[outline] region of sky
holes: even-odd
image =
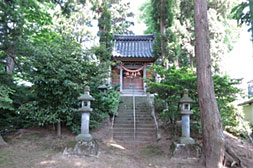
[[[138,35],[142,35],[144,32],[146,28],[146,25],[143,23],[138,23],[137,21],[139,20],[138,17],[140,13],[139,9],[143,3],[147,1],[148,0],[124,0],[126,1],[130,1],[130,4],[131,8],[133,11],[135,15],[136,16],[132,19],[135,21],[135,25],[131,27],[130,26],[130,31],[131,29],[134,33],[134,34]]]
[[[243,78],[242,83],[239,87],[244,90],[244,93],[247,93],[247,82],[248,82],[253,79],[253,48],[252,43],[250,40],[250,33],[248,32],[246,27],[240,32],[240,37],[236,43],[235,42],[233,50],[229,53],[230,54],[225,55],[221,63],[221,68],[225,74],[226,74],[233,78]]]

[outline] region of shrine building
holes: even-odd
[[[112,61],[120,62],[120,64],[116,66],[113,66],[111,70],[112,74],[111,82],[112,86],[119,84],[121,93],[128,93],[132,92],[141,93],[146,93],[146,84],[143,79],[149,77],[153,77],[147,72],[147,68],[150,68],[150,65],[154,63],[155,60],[153,56],[153,51],[154,35],[114,35],[114,45],[112,53]]]

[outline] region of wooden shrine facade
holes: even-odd
[[[112,77],[111,81],[112,85],[120,84],[120,91],[122,92],[134,89],[140,91],[146,91],[146,84],[143,79],[152,76],[146,71],[154,61],[153,54],[153,47],[154,35],[114,35],[114,45],[113,49],[112,56],[113,61],[119,62],[119,65],[112,67]]]

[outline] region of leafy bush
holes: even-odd
[[[198,103],[197,90],[197,79],[196,74],[193,69],[185,67],[179,68],[171,67],[167,70],[159,66],[155,65],[154,67],[154,71],[149,71],[154,75],[159,74],[161,78],[161,82],[156,82],[152,79],[148,81],[148,89],[150,92],[157,93],[156,102],[159,102],[159,107],[162,101],[166,102],[168,105],[167,111],[160,107],[160,111],[158,111],[160,117],[164,120],[168,120],[172,123],[175,123],[176,119],[177,121],[181,115],[179,113],[180,108],[178,103],[182,95],[184,88],[189,89],[189,96],[196,102],[191,105],[193,113],[191,116],[192,121],[198,121],[194,123],[195,128],[201,129],[200,122],[200,115]],[[222,76],[215,74],[213,76],[215,92],[218,105],[222,118],[223,124],[226,128],[229,126],[235,126],[239,124],[237,119],[238,114],[235,109],[231,104],[235,100],[236,96],[241,91],[236,87],[241,81],[237,79],[231,79],[227,76]]]
[[[83,89],[85,85],[89,85],[91,90],[90,93],[96,99],[91,104],[94,110],[91,114],[90,128],[93,128],[99,125],[100,122],[111,113],[113,113],[119,99],[117,92],[113,89],[108,90],[106,96],[97,88],[102,82],[101,76],[105,76],[99,71],[99,67],[95,62],[91,62],[90,55],[83,54],[80,46],[66,37],[58,36],[54,34],[49,34],[51,40],[43,43],[35,44],[33,45],[37,45],[31,57],[27,60],[26,64],[30,67],[29,72],[26,77],[32,84],[31,90],[35,95],[35,99],[28,103],[22,105],[17,112],[21,117],[33,122],[37,125],[42,126],[49,124],[55,124],[59,122],[66,125],[71,128],[72,132],[76,133],[80,133],[81,114],[76,110],[81,107],[81,103],[77,99],[79,95],[83,93]]]

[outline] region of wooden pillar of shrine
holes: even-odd
[[[146,65],[143,69],[143,80],[147,79],[146,78]],[[146,83],[147,82],[143,81],[143,87],[145,93],[146,91]]]
[[[119,66],[120,70],[120,92],[122,92],[123,88],[123,70],[121,66]]]

